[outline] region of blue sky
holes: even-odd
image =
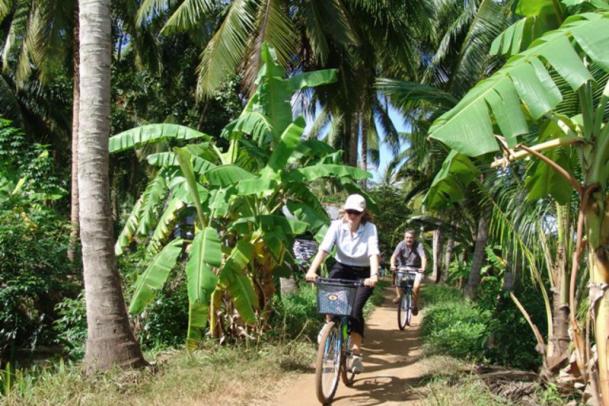
[[[381,147],[379,167],[377,168],[369,166],[369,170],[373,176],[373,181],[377,183],[381,179],[386,167],[392,158],[393,154],[389,147],[384,142],[384,134],[381,127],[377,126],[377,130],[381,139]],[[403,132],[408,130],[408,128],[403,121],[405,121],[401,113],[390,104],[388,104],[389,114],[390,118],[392,121],[398,132]],[[307,133],[315,118],[305,114],[307,125],[304,132]],[[402,145],[401,150],[408,148],[408,145]],[[327,130],[324,128],[322,134]]]
[[[384,134],[378,126],[379,134],[381,138],[381,145],[380,162],[378,168],[368,168],[373,175],[373,179],[375,182],[380,180],[384,172],[386,167],[393,156],[392,152],[384,142]],[[394,108],[390,103],[389,106],[389,116],[398,132],[406,132],[408,129],[404,122],[404,118],[399,111]],[[408,145],[402,145],[401,148],[402,151],[408,147]]]

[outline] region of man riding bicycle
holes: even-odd
[[[418,311],[417,300],[421,282],[427,261],[424,249],[421,243],[416,240],[416,235],[414,230],[407,230],[404,235],[404,240],[400,241],[396,247],[390,259],[390,266],[392,271],[396,271],[400,267],[414,268],[418,270],[414,283],[413,290],[413,315],[417,315]],[[395,283],[396,297],[393,299],[393,303],[398,303],[400,300],[400,292],[399,283]]]

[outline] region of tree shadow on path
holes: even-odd
[[[377,308],[366,326],[366,335],[364,345],[365,356],[364,361],[365,370],[363,374],[357,376],[353,386],[349,389],[341,385],[333,403],[343,404],[374,405],[386,403],[402,403],[421,399],[422,395],[416,389],[426,384],[429,380],[430,376],[419,361],[423,358],[420,337],[420,328],[421,316],[414,317],[412,325],[402,331],[398,330],[396,306],[386,299],[384,303]]]

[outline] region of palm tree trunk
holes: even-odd
[[[437,229],[433,231],[432,246],[432,253],[433,265],[431,279],[434,283],[438,283],[440,279],[441,273],[441,251],[442,235],[441,230]]]
[[[367,126],[365,122],[364,124],[363,117],[363,113],[358,114],[360,119],[359,122],[359,126],[361,129],[361,168],[366,171],[368,170],[368,153]],[[362,188],[365,190],[367,187],[367,180],[363,179],[361,182]]]
[[[77,3],[75,7],[74,16],[73,51],[73,103],[72,132],[72,146],[71,150],[72,154],[71,161],[71,213],[70,218],[71,228],[67,256],[70,262],[74,262],[76,255],[76,248],[78,240],[79,229],[78,178],[78,144],[80,89],[79,62],[79,8]]]
[[[453,237],[448,237],[447,243],[445,245],[445,250],[443,264],[443,271],[440,272],[440,281],[443,282],[447,281],[448,278],[450,265],[452,261],[452,257],[455,243]]]
[[[358,157],[358,146],[359,136],[357,114],[355,113],[350,114],[350,125],[345,128],[350,130],[350,134],[348,134],[349,151],[348,158],[348,164],[352,166],[357,167]]]
[[[80,0],[80,96],[80,113],[78,155],[79,159],[78,172],[80,215],[80,234],[82,243],[84,278],[88,332],[84,362],[88,372],[117,366],[132,367],[145,365],[145,361],[129,325],[113,248],[113,234],[110,210],[108,168],[109,164],[108,141],[110,130],[110,91],[111,37],[110,0]]]
[[[477,287],[479,286],[481,278],[481,270],[485,257],[485,248],[488,238],[489,221],[490,213],[483,211],[479,220],[472,262],[472,266],[465,289],[465,296],[472,300],[475,296]]]

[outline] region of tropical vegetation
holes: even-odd
[[[484,402],[509,402],[475,376],[458,376],[468,362],[535,376],[537,403],[595,402],[609,406],[609,326],[608,199],[609,177],[609,3],[605,0],[436,0],[414,1],[327,0],[143,1],[119,0],[40,1],[0,0],[1,39],[0,102],[0,395],[14,403],[44,398],[44,382],[80,380],[74,368],[85,367],[87,392],[101,371],[133,367],[135,375],[151,373],[150,364],[175,350],[174,367],[185,375],[184,358],[210,370],[242,354],[256,366],[267,352],[278,356],[264,376],[274,380],[293,355],[292,373],[306,369],[320,319],[315,310],[315,291],[301,281],[307,262],[294,253],[295,241],[319,241],[339,203],[350,193],[364,194],[378,230],[383,258],[386,262],[406,229],[416,228],[430,260],[421,337],[427,356],[448,357],[457,369],[420,385],[440,403],[437,385],[461,383]],[[221,393],[226,381],[210,372],[208,393]],[[86,399],[70,392],[56,403]],[[137,382],[128,396],[143,396]]]

